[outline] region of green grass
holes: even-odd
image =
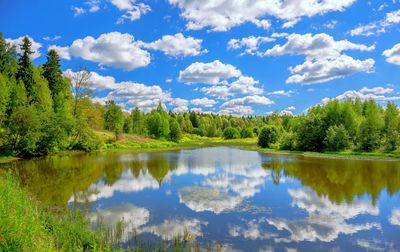
[[[378,152],[380,151],[372,152],[363,152],[350,150],[334,152],[312,152],[296,151],[292,151],[272,149],[265,149],[255,146],[253,146],[248,148],[244,147],[244,149],[252,150],[257,151],[264,153],[274,154],[291,155],[300,155],[310,157],[333,158],[337,158],[360,159],[368,159],[391,160],[396,160],[400,159],[400,151],[388,152]]]
[[[52,212],[46,209],[23,189],[19,187],[19,183],[9,174],[4,177],[0,177],[0,251],[106,251],[110,249],[109,245],[105,243],[101,234],[90,229],[89,224],[86,220],[79,212],[57,213]]]

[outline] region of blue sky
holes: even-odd
[[[94,100],[101,102],[112,99],[128,110],[137,106],[147,112],[161,101],[169,110],[180,111],[192,110],[237,115],[263,115],[275,110],[285,113],[301,114],[309,107],[336,97],[340,99],[359,97],[363,99],[372,98],[384,104],[389,100],[399,104],[400,96],[400,0],[374,1],[348,0],[295,0],[277,1],[255,0],[232,1],[228,0],[153,0],[94,0],[84,1],[70,0],[44,1],[13,0],[0,2],[0,26],[5,38],[17,45],[20,38],[27,35],[34,40],[34,64],[44,64],[47,49],[52,48],[60,52],[63,71],[68,75],[82,65],[86,66],[92,71],[91,87],[94,91]]]

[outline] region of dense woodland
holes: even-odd
[[[57,53],[53,50],[48,51],[46,63],[35,67],[29,58],[32,53],[30,39],[25,38],[21,47],[21,54],[16,54],[16,48],[6,43],[0,32],[0,155],[24,156],[39,155],[65,150],[76,149],[90,151],[101,147],[102,143],[98,138],[96,132],[106,130],[114,132],[117,141],[121,133],[129,134],[144,135],[154,138],[179,142],[184,134],[193,134],[209,137],[221,137],[229,139],[258,137],[258,143],[261,147],[288,150],[315,151],[335,151],[348,150],[371,151],[396,151],[400,145],[400,119],[398,106],[389,102],[384,108],[372,100],[347,100],[342,102],[333,100],[324,105],[317,105],[311,108],[306,115],[297,116],[281,115],[277,113],[267,116],[237,117],[213,114],[205,114],[193,112],[177,113],[165,111],[162,105],[147,114],[135,108],[129,114],[111,100],[104,105],[90,101],[90,71],[80,67],[74,75],[68,76],[63,75]]]

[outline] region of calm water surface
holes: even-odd
[[[88,211],[93,222],[101,221],[110,226],[124,220],[125,226],[124,235],[127,240],[132,230],[146,238],[168,240],[187,231],[200,242],[204,244],[216,241],[222,243],[227,251],[286,251],[292,249],[302,251],[400,251],[400,162],[390,161],[353,160],[303,157],[297,156],[263,155],[257,152],[224,147],[153,153],[113,153],[104,154],[98,153],[46,158],[16,162],[8,166],[17,171],[21,180],[40,200],[53,206],[62,208],[75,207]]]

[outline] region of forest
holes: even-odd
[[[277,112],[263,116],[237,117],[225,115],[202,113],[191,111],[181,113],[167,112],[161,103],[156,109],[146,113],[136,108],[129,112],[124,110],[113,101],[108,101],[105,105],[91,101],[90,72],[82,66],[72,75],[63,74],[59,57],[53,49],[47,52],[47,60],[43,65],[35,66],[30,59],[32,52],[31,41],[25,36],[20,53],[0,35],[0,156],[37,156],[67,150],[80,150],[89,151],[103,148],[97,132],[104,131],[114,132],[116,142],[122,134],[142,135],[157,139],[179,142],[184,135],[197,135],[205,137],[220,137],[225,139],[258,138],[259,147],[281,150],[322,152],[350,150],[368,152],[392,152],[398,150],[400,145],[400,119],[399,108],[392,102],[382,105],[373,100],[362,100],[358,99],[341,101],[335,100],[313,106],[305,114],[297,116],[281,115]]]

